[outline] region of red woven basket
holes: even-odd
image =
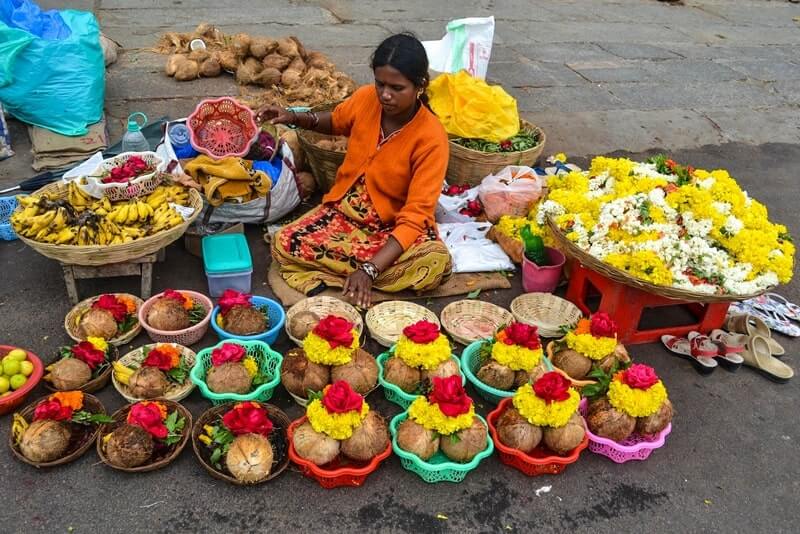
[[[251,145],[256,139],[258,130],[256,126],[253,113],[248,107],[240,105],[229,96],[202,101],[188,118],[186,123],[190,133],[191,145],[200,152],[217,159],[231,156],[242,157],[248,153]]]

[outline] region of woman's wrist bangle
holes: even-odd
[[[370,277],[373,282],[377,279],[380,273],[378,269],[373,263],[369,262],[364,262],[360,265],[360,269],[364,272]]]
[[[291,110],[292,116],[292,125],[297,126],[297,115],[295,111],[293,110]]]

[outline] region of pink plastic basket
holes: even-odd
[[[186,123],[190,133],[191,145],[200,152],[217,159],[231,156],[242,157],[247,154],[252,143],[256,140],[258,131],[255,122],[253,113],[248,107],[240,105],[233,99],[228,96],[215,99],[202,101],[188,118]]]
[[[207,333],[213,307],[212,301],[206,296],[200,293],[189,290],[176,290],[180,292],[188,295],[194,300],[201,303],[207,311],[206,317],[198,323],[185,329],[171,332],[159,330],[152,327],[147,324],[146,319],[149,309],[157,299],[163,295],[163,292],[153,296],[142,304],[139,309],[139,322],[146,331],[151,339],[157,343],[174,343],[185,346],[189,346],[199,341]]]
[[[589,450],[597,454],[605,456],[617,463],[623,463],[634,460],[646,460],[650,455],[652,451],[663,446],[667,436],[671,431],[671,423],[659,433],[651,436],[644,436],[634,433],[621,443],[595,435],[587,428],[587,434],[589,438]],[[579,410],[582,416],[586,416],[588,409],[588,401],[584,398],[580,402]]]

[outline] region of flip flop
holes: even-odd
[[[692,362],[699,373],[704,374],[711,374],[717,367],[719,363],[713,358],[718,352],[716,346],[711,343],[710,345],[704,344],[694,340],[690,342],[687,338],[682,338],[670,335],[662,335],[661,340],[664,345],[669,351],[682,357]],[[710,343],[707,337],[705,338]]]
[[[775,340],[771,338],[770,328],[760,317],[750,314],[741,314],[739,315],[730,315],[726,318],[725,325],[725,329],[733,333],[745,334],[750,337],[758,335],[764,337],[769,345],[772,356],[780,356],[785,354],[785,349]]]
[[[746,336],[742,334],[731,334],[719,329],[714,329],[709,335],[710,340],[718,346],[718,354],[717,359],[722,366],[728,371],[735,372],[741,367],[743,360],[741,353],[745,350]],[[693,332],[688,335],[691,340]]]
[[[756,307],[749,301],[745,301],[733,304],[729,307],[729,314],[744,314],[756,317],[766,324],[769,329],[791,337],[800,337],[800,326],[794,324],[787,318],[776,311],[772,310],[768,310]]]
[[[794,371],[789,366],[771,355],[767,339],[762,336],[757,335],[748,339],[745,350],[742,354],[744,360],[744,364],[753,368],[771,380],[778,383],[785,383],[794,376]]]
[[[773,311],[789,319],[800,322],[800,306],[789,301],[784,297],[776,293],[767,293],[765,294],[748,300],[755,308],[767,311]]]

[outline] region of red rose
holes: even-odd
[[[446,378],[434,377],[432,390],[428,397],[429,401],[438,405],[443,414],[449,417],[455,417],[468,412],[472,404],[472,400],[467,395],[463,387],[461,378],[458,374]]]
[[[363,397],[353,390],[349,384],[341,379],[333,383],[325,389],[321,401],[323,405],[329,413],[344,413],[356,410],[361,411],[363,403]]]
[[[569,391],[571,382],[558,372],[551,371],[544,374],[533,384],[533,389],[536,395],[548,404],[557,401],[564,401],[570,398]]]
[[[269,435],[273,428],[273,424],[269,418],[267,412],[262,406],[255,402],[244,402],[236,405],[223,416],[222,421],[225,426],[236,436],[249,433],[259,434],[265,436]]]
[[[436,340],[440,334],[439,326],[429,321],[421,320],[403,329],[403,335],[415,343],[422,344],[430,343]]]
[[[128,314],[127,306],[123,303],[117,300],[116,296],[109,294],[105,294],[101,296],[93,303],[92,307],[106,310],[110,312],[117,323],[120,323],[124,321]]]
[[[148,402],[140,402],[132,406],[127,417],[128,424],[139,426],[155,438],[160,439],[165,439],[169,433],[164,423],[161,410],[156,403]]]
[[[319,322],[313,330],[314,334],[328,341],[330,348],[334,349],[341,346],[346,347],[350,347],[353,342],[353,338],[352,331],[355,325],[344,318],[332,315],[328,315]]]
[[[152,348],[149,352],[142,364],[144,366],[151,367],[155,367],[165,372],[173,369],[173,359],[172,355],[164,352],[157,348]]]
[[[539,339],[537,327],[517,322],[513,322],[504,329],[506,336],[504,340],[504,344],[521,346],[531,350],[535,350],[541,348],[541,344]]]
[[[617,326],[613,319],[606,312],[599,312],[592,315],[590,319],[590,332],[593,337],[615,337],[617,333]]]
[[[500,147],[502,151],[512,151],[513,149],[513,145],[511,141],[509,140],[505,140],[500,142]]]
[[[632,388],[645,390],[657,383],[659,379],[652,367],[644,364],[632,364],[622,375],[622,381],[630,387]]]
[[[212,351],[212,365],[216,367],[225,363],[240,362],[246,355],[246,349],[240,345],[232,343],[224,343],[221,347],[217,348]]]
[[[227,289],[220,298],[218,302],[219,303],[220,311],[223,316],[233,307],[238,305],[245,306],[251,306],[251,301],[252,295],[229,289]]]
[[[38,420],[48,419],[58,421],[68,421],[72,419],[73,411],[70,407],[62,406],[57,400],[47,400],[38,404],[35,409],[33,419]]]
[[[185,296],[181,293],[177,291],[171,289],[167,289],[162,293],[161,298],[172,299],[178,301],[182,306],[186,300]]]
[[[72,347],[71,352],[73,357],[84,362],[93,370],[105,361],[106,356],[104,352],[97,349],[89,341],[83,341]]]

